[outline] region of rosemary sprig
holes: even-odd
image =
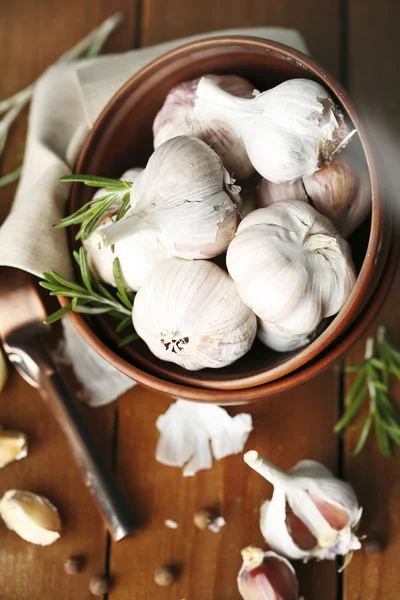
[[[108,314],[117,319],[116,332],[120,333],[130,327],[128,335],[118,345],[122,346],[138,338],[137,334],[133,332],[132,319],[132,313],[134,294],[125,288],[118,257],[114,259],[113,268],[117,292],[111,291],[100,282],[89,267],[87,261],[86,252],[82,246],[79,251],[72,253],[79,267],[82,283],[67,280],[55,272],[43,273],[43,281],[39,282],[40,286],[50,291],[51,296],[60,295],[71,298],[71,302],[46,318],[45,323],[50,324],[56,322],[70,312],[95,315],[100,314]]]
[[[349,391],[345,400],[346,411],[336,425],[334,431],[338,433],[344,430],[358,415],[367,401],[369,403],[367,415],[353,429],[362,429],[353,454],[358,454],[363,448],[374,425],[379,448],[384,457],[392,457],[392,444],[400,445],[400,414],[390,398],[389,391],[390,375],[394,375],[400,381],[400,353],[388,340],[385,327],[379,326],[377,336],[377,345],[373,338],[368,338],[366,344],[365,358],[361,364],[347,368],[347,371],[358,373]]]
[[[104,188],[104,193],[101,197],[92,199],[75,212],[65,217],[53,226],[56,228],[62,228],[81,223],[81,226],[74,239],[87,239],[99,225],[106,215],[106,214],[117,210],[115,220],[116,222],[125,216],[129,210],[130,204],[130,189],[132,185],[130,182],[107,178],[88,175],[69,175],[61,178],[61,182],[79,182],[91,187],[100,188]]]

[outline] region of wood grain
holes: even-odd
[[[398,50],[398,24],[400,17],[400,4],[394,0],[387,0],[377,3],[366,3],[361,0],[351,0],[349,4],[349,59],[348,84],[350,93],[359,104],[383,159],[383,164],[392,183],[394,194],[387,197],[399,208],[400,204],[399,154],[400,122],[398,115],[398,107],[400,100],[400,87],[398,81],[400,62]],[[356,553],[352,563],[344,576],[344,599],[349,600],[395,600],[399,597],[400,575],[398,564],[400,549],[400,463],[398,449],[393,460],[381,457],[373,432],[361,455],[355,458],[351,454],[356,442],[358,432],[348,431],[346,435],[345,471],[348,478],[355,486],[365,510],[360,532],[371,537],[378,536],[387,542],[387,549],[381,554],[368,555],[363,552]],[[377,324],[385,324],[393,341],[400,345],[400,308],[399,304],[400,288],[400,276],[397,276],[386,305],[368,334],[375,335]],[[346,356],[347,364],[355,364],[363,360],[365,338]],[[400,408],[400,384],[393,384],[391,395]]]
[[[27,489],[47,496],[60,509],[64,530],[59,541],[50,547],[42,548],[25,542],[14,533],[6,530],[4,524],[0,524],[0,600],[29,600],[33,598],[69,600],[81,600],[89,598],[88,586],[90,577],[105,572],[107,538],[92,501],[70,456],[70,452],[59,430],[35,390],[30,387],[14,372],[10,372],[10,378],[0,398],[0,423],[3,427],[19,429],[28,433],[30,448],[28,457],[18,463],[12,464],[1,471],[0,496],[9,488]],[[125,23],[109,42],[108,49],[118,51],[130,48],[134,35],[136,3],[131,0],[104,1],[92,0],[85,2],[74,0],[62,3],[50,3],[45,0],[0,2],[0,38],[2,45],[0,56],[0,99],[4,98],[30,83],[51,63],[115,11],[122,10],[126,13]],[[85,413],[95,436],[99,440],[107,457],[111,456],[114,418],[114,406],[94,411],[86,409]],[[18,164],[17,154],[23,149],[26,120],[21,118],[12,132],[2,171],[7,172]],[[86,567],[82,574],[72,577],[63,572],[63,561],[73,554],[83,554],[86,559]],[[14,193],[12,187],[0,191],[0,223],[6,214]]]

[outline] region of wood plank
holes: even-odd
[[[400,59],[398,51],[398,24],[400,16],[400,4],[394,0],[386,0],[378,3],[349,0],[349,88],[353,97],[359,104],[383,158],[383,162],[396,191],[394,201],[400,203],[398,166],[399,162],[398,143],[400,132],[400,121],[398,117],[398,107],[400,100],[400,87],[398,81]],[[398,449],[394,460],[383,458],[380,454],[373,434],[361,454],[355,458],[350,455],[355,445],[357,432],[348,431],[346,435],[345,469],[349,479],[355,486],[365,510],[360,531],[370,536],[381,536],[388,544],[386,550],[381,554],[368,555],[363,552],[356,553],[351,565],[344,575],[344,597],[348,600],[395,600],[399,597],[400,577],[398,562],[400,550],[400,463]],[[377,324],[385,324],[393,341],[400,345],[400,309],[398,300],[400,293],[400,276],[397,277],[385,306],[368,334],[375,335]],[[362,361],[366,335],[347,357],[347,363],[352,364]],[[400,408],[400,384],[392,386],[391,396]]]
[[[20,429],[29,435],[30,449],[28,457],[18,463],[7,466],[1,473],[0,496],[9,488],[28,489],[49,497],[59,508],[64,528],[61,539],[51,546],[43,548],[27,543],[1,525],[0,572],[0,597],[8,600],[55,599],[81,600],[89,598],[88,584],[91,576],[103,573],[106,560],[106,535],[96,510],[72,460],[64,439],[36,391],[29,386],[13,371],[6,387],[1,394],[0,409],[0,423],[3,427]],[[0,57],[0,99],[5,98],[31,82],[60,55],[115,11],[122,10],[126,13],[125,23],[106,47],[111,51],[124,50],[131,46],[134,35],[136,2],[129,0],[118,0],[114,2],[91,0],[84,3],[72,0],[66,3],[50,3],[45,0],[0,2],[0,38],[3,42]],[[110,456],[112,443],[114,406],[94,410],[86,409],[85,414],[106,455]],[[22,119],[12,131],[11,142],[3,165],[5,173],[19,163],[16,155],[23,148],[26,120]],[[82,574],[73,577],[63,573],[63,561],[72,554],[84,554],[87,564]],[[0,222],[5,216],[13,196],[13,189],[7,188],[0,192]]]
[[[112,546],[110,571],[115,575],[116,583],[109,600],[142,600],[155,597],[167,600],[239,600],[236,578],[240,563],[240,549],[249,543],[263,544],[258,522],[260,503],[271,494],[271,486],[245,466],[241,456],[230,457],[214,465],[212,470],[199,473],[193,478],[183,478],[179,470],[158,464],[154,459],[157,434],[154,421],[169,405],[169,400],[136,387],[119,402],[119,429],[117,463],[118,479],[125,485],[143,523],[141,531],[133,538]],[[142,8],[143,18],[141,32],[142,44],[150,44],[181,36],[229,27],[271,25],[295,27],[303,34],[316,57],[338,74],[339,68],[339,1],[330,2],[321,12],[320,3],[312,0],[302,3],[293,1],[275,2],[234,0],[228,5],[218,0],[189,3],[178,0],[144,0]],[[293,466],[298,460],[309,458],[319,460],[335,470],[337,459],[337,440],[331,429],[338,416],[338,371],[333,367],[321,376],[290,392],[251,407],[237,407],[231,412],[250,411],[254,418],[254,431],[248,443],[248,448],[254,447],[285,468]],[[302,594],[309,600],[335,600],[337,591],[336,565],[330,561],[322,564],[298,565]],[[218,534],[197,531],[192,522],[194,512],[202,506],[217,506],[227,521],[226,527]],[[180,578],[169,588],[158,588],[153,581],[154,571],[159,565],[176,561],[181,567]],[[179,522],[178,530],[167,529],[163,523],[167,517]]]

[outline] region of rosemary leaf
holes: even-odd
[[[354,399],[352,403],[347,410],[336,424],[334,428],[334,432],[338,433],[345,429],[349,424],[357,415],[360,411],[366,399],[368,392],[367,388],[362,389]]]
[[[101,177],[90,175],[80,174],[72,175],[67,175],[60,178],[60,181],[65,182],[76,182],[83,183],[88,186],[91,187],[107,188],[113,191],[130,189],[131,185],[130,182],[122,181],[118,179],[114,179],[105,177]]]
[[[136,334],[131,334],[126,337],[118,343],[118,347],[122,347],[130,343],[139,339],[139,336],[135,333]]]
[[[375,429],[379,448],[383,456],[392,459],[393,455],[390,448],[390,444],[387,433],[380,423],[379,417],[375,417],[374,421],[375,423]]]
[[[348,408],[358,396],[361,389],[364,384],[365,386],[365,381],[367,376],[365,368],[359,372],[359,373],[352,385],[347,395],[346,394],[345,404]]]
[[[132,320],[131,317],[127,316],[128,317],[123,318],[120,322],[115,329],[116,333],[118,333],[122,332],[125,328],[131,324],[132,324]]]
[[[73,305],[69,304],[55,312],[44,320],[45,325],[46,324],[51,324],[59,320],[72,311],[72,306]]]
[[[355,456],[359,454],[365,445],[367,439],[371,428],[373,419],[371,415],[369,415],[365,420],[363,428],[357,444],[353,452],[354,457]]]
[[[117,289],[117,294],[121,301],[127,308],[131,309],[133,308],[133,304],[126,291],[123,280],[119,259],[116,257],[113,262],[113,273],[114,279]]]

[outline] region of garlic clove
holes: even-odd
[[[288,561],[274,552],[264,552],[260,549],[252,546],[248,546],[242,550],[243,563],[238,575],[237,583],[239,592],[244,600],[299,600],[298,583],[294,569]]]
[[[217,153],[226,169],[238,179],[245,179],[253,173],[254,169],[248,157],[242,141],[235,130],[226,123],[219,120],[198,118],[194,113],[194,106],[199,78],[193,80],[179,84],[170,90],[164,103],[157,115],[153,124],[154,142],[155,149],[168,140],[174,137],[183,135],[197,137],[205,142]],[[235,96],[251,98],[254,86],[244,78],[234,75],[208,75],[207,78],[224,90]]]
[[[261,508],[260,525],[263,536],[271,548],[289,558],[307,560],[311,558],[322,559],[333,559],[338,555],[346,555],[362,546],[354,532],[358,525],[362,512],[353,489],[350,485],[334,477],[331,472],[322,465],[314,461],[301,461],[290,471],[284,472],[253,450],[245,454],[244,461],[274,485],[272,500],[264,503]]]
[[[256,95],[251,99],[237,98],[223,90],[204,76],[199,82],[195,104],[195,114],[198,118],[209,119],[221,119],[235,129],[241,136],[250,160],[256,170],[265,178],[275,183],[290,182],[312,174],[323,166],[331,161],[335,153],[343,148],[355,132],[350,132],[340,111],[324,87],[317,82],[306,79],[294,79],[286,81],[271,89]]]
[[[266,208],[253,211],[240,223],[235,237],[228,247],[227,256],[227,268],[237,286],[238,294],[260,319],[278,326],[293,335],[305,335],[314,330],[322,319],[336,314],[342,307],[353,289],[356,278],[349,245],[337,232],[329,220],[303,201],[276,203]]]
[[[17,461],[27,456],[28,452],[28,444],[27,437],[24,433],[17,431],[6,430],[0,429],[0,469],[12,462]]]
[[[123,181],[127,181],[132,183],[136,180],[137,176],[144,170],[141,168],[131,168],[127,170],[118,178]]]
[[[0,350],[0,393],[3,388],[4,388],[7,378],[7,366],[5,358],[3,353],[1,349]]]
[[[156,149],[143,172],[139,175],[131,189],[131,211],[125,218],[105,228],[100,232],[91,236],[92,244],[102,249],[127,237],[143,226],[156,231],[159,239],[172,255],[188,259],[213,257],[225,251],[237,228],[238,216],[236,205],[232,200],[230,194],[237,193],[226,180],[226,171],[216,153],[200,139],[193,137],[179,136],[169,140]]]
[[[257,208],[263,208],[280,201],[301,201],[309,203],[302,180],[299,180],[292,183],[273,183],[264,178],[263,177],[257,189]]]
[[[265,345],[278,352],[288,352],[303,347],[311,342],[314,336],[313,332],[302,334],[291,334],[284,329],[274,324],[258,319],[258,325],[257,336]]]
[[[35,544],[44,546],[52,544],[60,537],[61,523],[57,509],[49,500],[42,496],[27,491],[15,490],[8,490],[0,501],[0,515],[9,529],[14,531],[25,540]]]
[[[217,368],[231,364],[246,353],[250,348],[256,335],[256,318],[249,308],[243,303],[238,294],[234,283],[227,273],[213,263],[206,261],[187,261],[174,258],[164,261],[154,267],[136,295],[133,310],[133,323],[136,331],[148,346],[153,354],[161,359],[176,363],[189,370],[198,370],[206,367]]]

